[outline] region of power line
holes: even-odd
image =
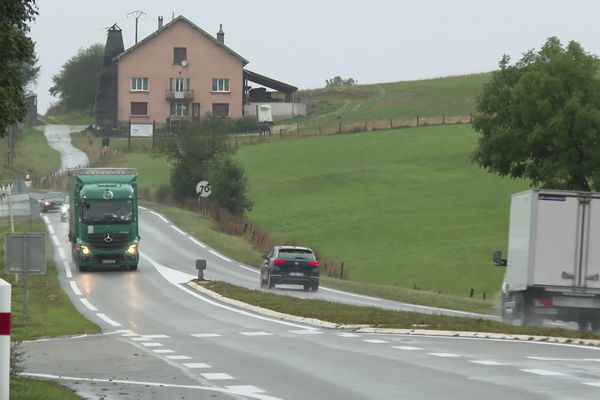
[[[138,42],[138,20],[142,15],[147,16],[147,13],[139,10],[134,10],[136,11],[129,12],[127,15],[128,18],[131,15],[133,15],[135,19],[135,44],[139,43]]]

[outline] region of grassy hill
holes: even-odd
[[[473,287],[477,293],[495,293],[499,287],[504,270],[492,268],[490,260],[493,250],[506,248],[510,193],[527,189],[527,182],[497,178],[473,165],[469,159],[478,139],[468,124],[394,130],[357,134],[307,138],[303,140],[274,142],[241,148],[237,156],[248,176],[250,196],[255,203],[250,218],[274,233],[278,237],[312,246],[328,256],[344,262],[351,279],[372,283],[421,288],[466,296]]]
[[[444,114],[448,116],[467,116],[473,111],[476,98],[482,90],[483,85],[490,79],[491,74],[482,74],[448,77],[435,79],[343,87],[300,91],[296,97],[310,104],[308,116],[296,118],[292,122],[307,126],[322,126],[326,128],[338,123],[339,116],[343,123],[349,123],[376,120],[406,120],[413,119],[417,116],[424,118],[431,117],[440,118]]]

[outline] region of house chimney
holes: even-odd
[[[164,17],[160,16],[158,18],[158,29],[162,29],[163,27],[163,18]]]
[[[218,33],[217,34],[217,41],[222,44],[224,45],[224,37],[225,33],[224,33],[222,28],[222,24],[220,24],[220,28]]]

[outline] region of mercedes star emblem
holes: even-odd
[[[111,235],[107,233],[104,238],[104,241],[108,243],[112,242],[113,240],[114,239],[110,236]]]

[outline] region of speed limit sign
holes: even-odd
[[[212,188],[210,183],[207,181],[200,181],[196,186],[196,190],[197,194],[201,197],[206,197],[210,196],[212,192]]]

